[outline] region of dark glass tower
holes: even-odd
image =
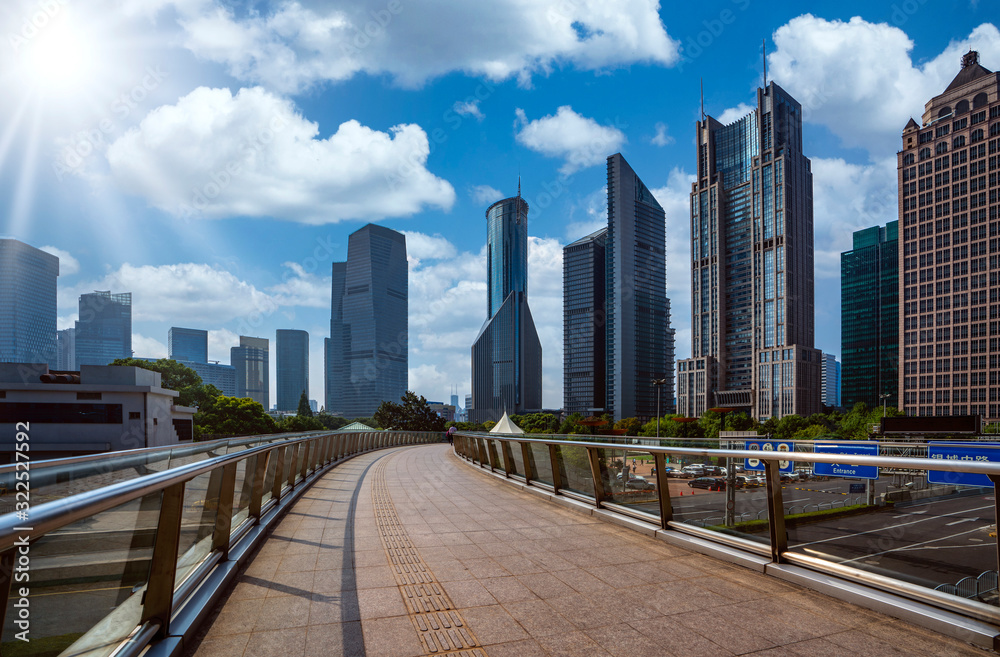
[[[605,404],[606,368],[605,268],[607,227],[565,246],[563,254],[564,350],[564,398],[563,409],[565,413],[580,413],[586,416],[603,412]]]
[[[889,395],[885,400],[886,406],[898,406],[898,314],[899,298],[898,253],[898,220],[881,227],[875,226],[853,233],[853,250],[841,253],[841,391],[842,405],[849,410],[858,402],[864,402],[871,408],[883,403],[881,395]]]
[[[606,409],[616,419],[636,417],[644,422],[656,416],[658,392],[660,399],[660,415],[672,413],[674,409],[674,331],[671,327],[670,302],[666,295],[665,212],[620,153],[607,158],[608,226],[606,253],[606,356],[607,360]],[[654,380],[667,379],[661,390],[650,383]]]
[[[408,388],[408,271],[405,236],[399,232],[370,223],[349,236],[347,263],[332,263],[331,325],[330,338],[325,341],[326,389],[326,411],[351,418],[372,416],[383,401],[399,401]]]
[[[180,361],[187,361],[201,363],[208,363],[208,330],[172,327],[168,331],[168,354],[170,359]]]
[[[277,411],[292,411],[297,410],[303,390],[309,398],[309,336],[306,331],[289,329],[278,329],[276,333]]]
[[[56,293],[59,262],[57,257],[14,239],[0,239],[0,362],[13,362],[46,364],[54,368],[57,364],[56,333]]]
[[[235,369],[236,379],[236,396],[250,398],[260,403],[266,411],[270,408],[269,391],[269,340],[264,338],[240,336],[240,346],[231,348],[231,365]]]
[[[472,422],[497,421],[504,413],[517,414],[540,410],[542,405],[541,374],[541,346],[527,302],[527,221],[528,205],[519,195],[492,204],[486,211],[487,235],[488,317],[472,347],[472,407],[470,418]]]
[[[107,365],[115,359],[132,357],[131,322],[131,293],[113,294],[109,291],[98,291],[93,293],[84,294],[79,297],[79,317],[75,325],[75,360],[77,369],[82,365]]]
[[[814,348],[813,202],[811,164],[802,151],[802,111],[799,103],[773,82],[757,91],[757,106],[751,113],[726,126],[709,116],[696,124],[698,175],[691,194],[692,298],[692,358],[678,362],[678,412],[688,416],[699,416],[713,405],[745,409],[759,419],[796,414],[806,416],[821,411],[821,352]]]

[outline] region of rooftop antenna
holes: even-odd
[[[766,56],[766,38],[762,40],[762,46],[763,68],[763,79],[764,87],[766,90],[767,84],[767,79]]]
[[[704,102],[704,89],[703,78],[701,78],[701,116],[701,120],[704,124],[705,119]]]

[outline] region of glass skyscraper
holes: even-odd
[[[269,373],[269,342],[267,338],[240,336],[240,346],[231,348],[231,364],[235,370],[236,384],[236,396],[250,398],[260,403],[266,410],[270,408]]]
[[[542,406],[541,346],[527,302],[527,223],[528,205],[519,195],[493,203],[486,211],[487,233],[487,318],[472,346],[472,407],[469,420],[473,422],[496,421],[505,413],[516,414],[540,410]]]
[[[75,360],[77,369],[82,365],[107,365],[115,359],[132,357],[132,338],[131,293],[113,294],[109,291],[97,291],[79,296],[79,318],[75,324],[76,355]]]
[[[57,278],[59,274],[59,259],[55,256],[13,239],[0,239],[0,362],[13,362],[46,364],[54,368],[57,364],[56,325],[56,300]]]
[[[294,411],[298,409],[298,405],[303,392],[309,397],[309,336],[306,331],[290,329],[277,329],[276,335],[277,411]]]
[[[841,397],[843,406],[849,410],[860,401],[872,408],[883,403],[881,395],[887,395],[886,406],[898,406],[899,268],[898,257],[898,221],[891,221],[884,227],[874,226],[853,233],[853,250],[841,253]]]
[[[326,389],[326,411],[351,418],[372,416],[383,401],[399,402],[408,388],[408,271],[405,236],[399,232],[369,223],[349,236],[347,262],[332,264],[331,319],[330,338],[325,341]]]
[[[563,315],[564,349],[563,361],[564,395],[563,409],[565,413],[580,413],[586,416],[603,412],[605,404],[606,368],[605,292],[606,284],[605,268],[607,227],[563,247]]]
[[[181,361],[188,361],[202,363],[208,363],[208,330],[172,327],[168,331],[168,354],[170,359]]]
[[[671,327],[670,302],[666,295],[665,213],[660,205],[619,152],[607,158],[608,220],[606,255],[606,410],[616,419],[635,417],[646,422],[656,416],[658,396],[661,416],[674,411],[674,331]],[[661,387],[652,385],[652,380],[667,380]]]
[[[842,370],[841,363],[838,362],[834,354],[823,353],[822,382],[822,402],[826,407],[837,408],[841,407]]]
[[[802,111],[799,103],[773,82],[757,91],[757,108],[742,118],[726,126],[709,116],[696,123],[697,177],[691,192],[692,322],[692,357],[678,362],[678,413],[697,417],[713,406],[744,409],[760,420],[794,414],[806,416],[821,411],[821,353],[814,348],[813,204],[811,164],[802,151]]]

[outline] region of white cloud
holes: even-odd
[[[65,316],[61,315],[57,316],[57,330],[63,330],[73,328],[75,328],[75,323],[78,319],[78,312],[73,312],[70,314]]]
[[[755,107],[741,102],[738,106],[725,109],[722,114],[715,118],[724,125],[728,125],[742,118],[755,110]]]
[[[469,191],[470,195],[478,205],[486,206],[505,197],[502,192],[488,185],[477,185],[471,187]]]
[[[68,251],[52,246],[41,246],[40,250],[55,256],[59,258],[59,275],[62,276],[72,275],[78,273],[80,269],[80,264]]]
[[[690,357],[691,352],[690,332],[691,310],[690,301],[691,291],[690,218],[690,203],[691,183],[697,179],[676,166],[670,173],[665,186],[650,190],[664,210],[666,221],[666,275],[667,295],[671,302],[671,325],[675,330],[675,355],[678,359]]]
[[[456,101],[453,106],[453,110],[458,114],[464,116],[474,116],[478,121],[482,121],[485,117],[479,107],[479,99],[473,99],[466,101]]]
[[[565,228],[565,239],[570,243],[599,230],[607,227],[607,186],[603,187],[585,196],[579,204],[570,208],[570,219]],[[577,217],[577,211],[582,211],[583,217]]]
[[[123,191],[146,198],[151,205],[178,216],[212,218],[235,217],[270,217],[320,225],[352,219],[375,221],[386,217],[412,215],[430,205],[449,210],[456,195],[451,185],[425,169],[429,148],[427,136],[418,125],[397,125],[387,133],[373,130],[353,120],[342,123],[333,135],[320,140],[318,125],[303,118],[289,101],[260,88],[241,89],[234,97],[229,90],[199,87],[172,105],[158,107],[106,149],[111,178]]]
[[[911,58],[913,43],[903,30],[885,23],[870,23],[856,16],[847,22],[838,20],[830,21],[807,14],[793,19],[778,29],[773,36],[777,49],[767,57],[769,74],[802,104],[804,119],[826,126],[848,146],[865,148],[874,153],[899,150],[901,130],[911,116],[919,122],[926,101],[942,92],[959,71],[961,55],[971,48],[980,51],[983,63],[1000,61],[1000,33],[994,25],[986,23],[975,28],[967,37],[950,43],[938,56],[918,65]]]
[[[331,303],[331,287],[332,281],[330,277],[323,277],[307,271],[301,264],[293,262],[286,262],[281,265],[286,269],[282,277],[282,283],[272,286],[267,290],[278,304],[285,306],[299,306],[319,308],[329,308]]]
[[[132,338],[132,349],[135,356],[139,358],[152,358],[156,359],[168,357],[168,349],[165,344],[153,338],[147,337],[138,333],[133,333]]]
[[[438,234],[432,236],[413,231],[402,231],[406,238],[406,248],[408,260],[412,263],[424,260],[438,260],[454,258],[457,252],[454,246],[445,238]]]
[[[237,333],[227,329],[214,329],[208,331],[208,356],[209,360],[219,361],[222,364],[231,364],[231,348],[239,345],[239,337]]]
[[[656,134],[649,141],[656,146],[666,146],[675,143],[675,138],[667,133],[668,126],[662,122],[655,123]]]
[[[531,76],[568,63],[585,70],[599,70],[641,62],[671,65],[678,60],[678,43],[668,35],[658,15],[658,3],[648,0],[625,0],[611,4],[596,0],[541,0],[529,3],[507,0],[485,3],[445,0],[434,3],[409,3],[398,0],[368,0],[331,6],[292,1],[237,16],[219,0],[174,0],[186,47],[198,56],[222,64],[238,79],[260,83],[283,92],[297,92],[322,82],[347,80],[357,74],[388,75],[402,86],[417,87],[429,79],[457,71],[498,81],[513,78],[528,86]]]
[[[568,175],[580,169],[604,163],[608,156],[618,151],[627,140],[623,132],[616,127],[600,125],[597,121],[574,112],[569,105],[559,107],[556,113],[530,122],[522,109],[516,109],[517,120],[515,125],[521,125],[516,137],[517,142],[530,149],[550,157],[558,157],[566,160],[560,171],[564,175]]]

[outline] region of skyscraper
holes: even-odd
[[[997,300],[1000,295],[1000,255],[996,255],[1000,208],[997,185],[1000,166],[1000,75],[981,66],[977,52],[971,51],[962,58],[961,69],[945,90],[927,102],[920,126],[911,118],[902,131],[902,150],[897,154],[900,228],[899,259],[902,280],[899,309],[900,355],[898,386],[902,397],[898,408],[908,415],[950,415],[977,414],[990,421],[1000,420],[1000,339],[997,327]]]
[[[835,408],[841,407],[841,385],[842,380],[841,375],[842,369],[834,354],[827,353],[823,353],[822,378],[822,402],[824,406]]]
[[[71,371],[77,369],[75,359],[75,328],[70,328],[57,331],[57,362],[55,368],[56,370]]]
[[[605,274],[606,245],[608,230],[604,228],[563,247],[563,313],[564,351],[563,360],[564,396],[563,409],[565,413],[580,413],[586,416],[603,411],[605,407],[606,369],[606,322],[605,295],[607,282]]]
[[[172,327],[168,331],[168,354],[170,359],[181,361],[208,363],[208,330]]]
[[[55,367],[57,363],[56,340],[56,283],[59,272],[59,258],[14,239],[0,239],[0,362],[40,363]]]
[[[331,325],[330,338],[325,341],[326,387],[326,411],[348,417],[371,417],[383,401],[398,402],[408,388],[408,271],[405,236],[399,232],[369,223],[349,236],[347,262],[332,264]]]
[[[277,329],[276,337],[277,411],[296,411],[303,391],[309,398],[309,337],[307,331],[288,329]]]
[[[82,294],[79,298],[79,318],[75,324],[76,346],[75,357],[77,369],[82,365],[107,365],[115,359],[132,357],[131,328],[131,293],[112,294],[109,290]]]
[[[240,346],[231,348],[231,364],[235,370],[236,382],[236,396],[250,398],[262,404],[265,410],[270,409],[269,384],[269,340],[264,338],[240,336]]]
[[[899,275],[898,248],[898,220],[881,227],[876,226],[853,232],[853,250],[841,253],[841,333],[842,381],[841,394],[843,405],[848,410],[860,401],[872,408],[883,403],[882,395],[889,395],[884,401],[889,406],[898,406]]]
[[[656,417],[659,396],[661,415],[674,412],[674,331],[671,327],[670,302],[666,295],[665,214],[660,205],[619,152],[607,158],[608,204],[608,226],[606,252],[606,400],[605,409],[616,419],[636,417],[644,421]],[[653,380],[667,380],[662,388],[651,384]]]
[[[518,414],[542,409],[542,389],[541,385],[542,357],[541,346],[527,302],[527,221],[528,205],[519,195],[491,204],[486,212],[487,230],[487,318],[472,346],[472,407],[469,420],[473,422],[496,421],[505,413]]]
[[[821,353],[814,348],[813,205],[811,163],[802,153],[802,117],[800,104],[773,82],[757,90],[757,107],[744,117],[726,126],[707,116],[696,127],[698,175],[691,194],[692,318],[692,357],[678,363],[680,413],[690,416],[700,415],[713,406],[748,409],[757,420],[794,414],[806,416],[820,411]]]

